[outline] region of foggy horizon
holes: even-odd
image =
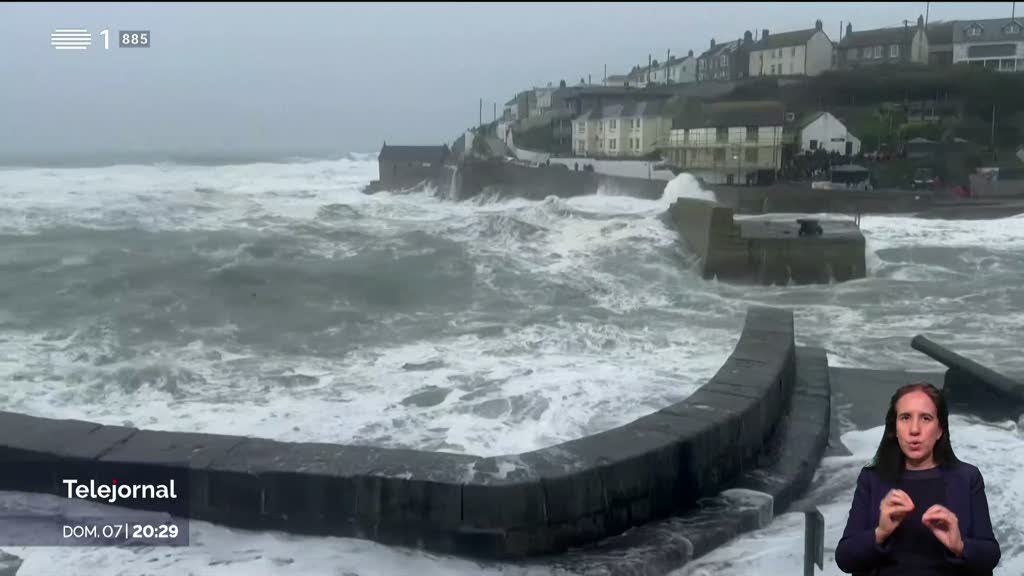
[[[901,25],[925,14],[926,2],[909,3],[831,3],[814,6],[789,4],[625,4],[619,5],[549,4],[457,5],[258,4],[239,9],[223,4],[114,5],[4,4],[0,10],[0,165],[178,160],[203,161],[297,157],[327,157],[376,152],[384,141],[406,144],[449,144],[478,120],[479,99],[483,99],[483,120],[489,121],[517,91],[565,81],[570,86],[589,76],[595,85],[607,74],[621,74],[652,57],[704,52],[712,38],[728,41],[767,28],[773,33],[809,28],[820,18],[829,37],[836,42],[841,22],[852,21],[854,30]],[[929,21],[1010,17],[1011,2],[993,3],[930,3]],[[92,46],[82,51],[57,51],[50,46],[50,33],[56,28],[84,28],[92,34]],[[152,46],[144,49],[117,48],[117,30],[151,30]],[[111,49],[103,50],[102,29],[110,29]]]

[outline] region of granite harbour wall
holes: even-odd
[[[518,558],[561,552],[694,507],[700,498],[716,495],[726,484],[754,468],[788,405],[796,378],[793,315],[785,310],[757,307],[749,309],[738,344],[719,371],[689,398],[617,428],[531,452],[495,457],[320,443],[293,443],[238,436],[145,430],[74,420],[60,420],[0,411],[0,458],[7,472],[0,476],[0,489],[64,494],[59,477],[24,478],[15,473],[17,462],[36,460],[72,462],[99,480],[145,473],[149,478],[169,469],[188,476],[190,486],[189,517],[235,527],[364,538],[383,543],[484,558]]]

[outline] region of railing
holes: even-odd
[[[921,352],[950,368],[963,372],[977,379],[993,385],[996,388],[1006,392],[1020,391],[1021,385],[1013,380],[954,352],[936,343],[921,335],[916,335],[911,342],[912,348]]]

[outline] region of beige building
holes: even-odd
[[[753,184],[773,181],[781,165],[784,110],[782,103],[771,101],[752,102],[721,102],[696,107],[674,119],[667,146],[662,149],[663,158],[675,167],[711,183],[726,184]]]
[[[662,114],[663,105],[661,101],[639,101],[605,106],[588,110],[573,120],[573,153],[578,156],[605,158],[633,158],[642,157],[654,152],[666,144],[671,126],[671,120]]]
[[[822,20],[817,20],[814,28],[771,35],[768,30],[763,30],[761,38],[751,49],[749,61],[749,77],[776,76],[815,76],[832,68],[832,60],[833,44],[822,28]]]

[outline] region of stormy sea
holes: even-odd
[[[924,220],[903,216],[864,216],[860,223],[868,245],[868,278],[836,285],[743,287],[704,279],[663,215],[675,197],[704,194],[688,175],[672,180],[658,201],[619,196],[611,189],[589,197],[532,201],[489,194],[456,203],[439,189],[367,195],[360,190],[378,174],[374,155],[353,154],[340,159],[235,165],[160,164],[73,168],[0,168],[0,410],[161,430],[194,431],[493,455],[527,451],[618,426],[687,396],[714,374],[736,344],[747,307],[765,304],[794,310],[798,344],[825,347],[832,366],[939,371],[942,367],[909,346],[918,333],[998,371],[1024,375],[1024,216],[987,221]],[[193,521],[188,548],[2,548],[0,567],[20,565],[17,574],[306,575],[554,574],[552,569],[470,561],[357,540],[249,532]],[[959,456],[982,469],[1003,554],[999,576],[1024,574],[1024,435],[1018,422],[987,423],[956,415],[950,432]],[[793,574],[802,571],[803,516],[789,513],[680,570],[687,575]],[[843,528],[857,472],[873,453],[882,432],[846,429],[842,438],[853,455],[826,457],[814,482],[827,527],[825,574],[840,574],[830,556]],[[48,507],[44,497],[5,493],[3,508]]]

